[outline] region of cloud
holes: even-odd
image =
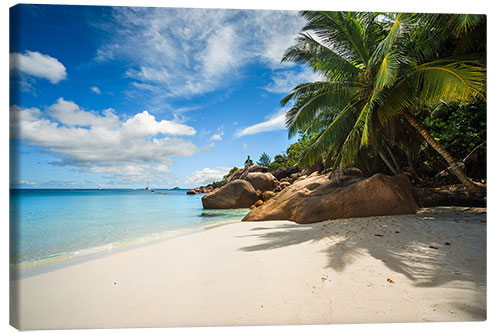
[[[103,110],[104,116],[99,115],[96,111],[86,111],[81,109],[78,105],[71,101],[67,101],[62,98],[59,98],[56,103],[48,107],[47,110],[48,114],[61,123],[70,126],[76,126],[74,125],[83,126],[102,127],[109,128],[119,126],[120,122],[118,116],[115,115],[112,109]]]
[[[305,68],[302,70],[283,70],[274,72],[271,78],[272,82],[262,88],[265,90],[272,93],[285,94],[289,93],[290,91],[298,85],[305,82],[313,82],[318,81],[323,79],[319,74],[315,73],[309,68]]]
[[[245,128],[236,132],[235,136],[239,138],[243,136],[256,134],[260,133],[273,131],[286,129],[285,122],[285,116],[286,112],[280,112],[270,117],[268,120],[253,125]]]
[[[102,93],[100,89],[96,86],[94,86],[90,88],[91,91],[99,95],[103,94]]]
[[[306,21],[297,12],[289,11],[205,9],[159,8],[114,7],[110,18],[111,24],[95,24],[103,29],[104,42],[97,51],[96,60],[100,62],[119,60],[126,60],[130,65],[125,75],[135,80],[133,86],[148,91],[157,98],[164,98],[174,96],[193,96],[213,91],[229,85],[239,77],[241,67],[251,63],[259,63],[272,69],[289,67],[293,64],[281,64],[281,58],[285,49],[294,44],[294,39]]]
[[[178,136],[191,136],[196,133],[195,129],[187,125],[170,120],[158,120],[146,110],[127,119],[120,119],[111,108],[101,112],[84,110],[74,102],[59,98],[56,103],[50,106],[43,112],[37,108],[23,108],[16,106],[10,107],[11,123],[11,137],[22,140],[28,145],[41,147],[44,151],[53,153],[58,159],[51,164],[58,165],[69,165],[79,167],[82,172],[110,174],[117,179],[133,179],[144,180],[170,170],[166,167],[171,164],[171,156],[191,156],[201,150],[190,141],[179,138]]]
[[[215,168],[205,168],[202,170],[195,171],[191,176],[186,177],[186,184],[194,186],[199,186],[209,184],[215,181],[222,180],[224,175],[225,175],[229,172],[230,168],[226,167],[217,167]]]
[[[212,141],[220,141],[222,140],[222,136],[221,134],[217,134],[217,133],[213,135],[210,139]]]
[[[11,184],[18,185],[24,185],[33,186],[38,185],[38,183],[30,181],[24,180],[13,180],[12,179]]]
[[[211,136],[210,141],[221,141],[223,140],[224,130],[224,126],[219,126],[217,130],[218,132]]]
[[[55,58],[51,57],[51,56],[32,51],[27,51],[23,54],[19,53],[10,53],[10,69],[13,71],[18,71],[26,75],[41,78],[45,78],[54,84],[59,82],[67,77],[66,69],[64,65]]]

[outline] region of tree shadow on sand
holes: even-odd
[[[358,219],[342,219],[306,225],[292,223],[258,227],[251,229],[256,233],[245,237],[257,237],[260,242],[256,245],[241,248],[242,251],[252,252],[287,247],[309,242],[325,242],[324,252],[327,259],[327,267],[341,272],[359,257],[367,253],[374,258],[381,261],[391,270],[404,275],[418,287],[436,287],[452,281],[467,281],[482,286],[486,286],[486,223],[486,216],[485,212],[469,211],[463,208],[434,208],[422,210],[416,215],[374,217]]]

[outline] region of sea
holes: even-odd
[[[44,268],[51,267],[105,254],[187,233],[200,231],[209,226],[240,221],[247,213],[249,209],[210,210],[203,209],[201,201],[202,194],[186,195],[186,190],[174,190],[158,189],[152,190],[135,189],[10,189],[10,262],[11,270],[31,273],[42,272]]]

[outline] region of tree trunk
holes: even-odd
[[[399,175],[400,172],[401,174],[401,169],[399,164],[393,153],[391,148],[388,146],[386,146],[386,148],[394,164],[393,164],[395,168]]]
[[[483,192],[485,189],[474,183],[464,174],[455,161],[449,154],[431,135],[416,119],[405,110],[402,110],[401,112],[403,116],[408,122],[412,126],[413,126],[418,133],[421,134],[424,139],[448,162],[450,171],[452,172],[467,189],[470,193],[476,193]]]
[[[396,169],[392,164],[388,158],[383,151],[377,151],[379,155],[394,175],[398,175],[398,171]]]
[[[416,170],[411,152],[409,140],[405,141],[407,159],[411,175],[417,183],[422,183],[423,181],[419,176]]]

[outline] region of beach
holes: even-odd
[[[17,280],[11,281],[11,324],[20,329],[109,328],[142,327],[363,323],[462,321],[481,321],[486,319],[486,208],[438,207],[421,209],[416,215],[387,216],[343,219],[304,225],[286,221],[240,222],[205,228],[201,231],[110,254],[100,258]]]

